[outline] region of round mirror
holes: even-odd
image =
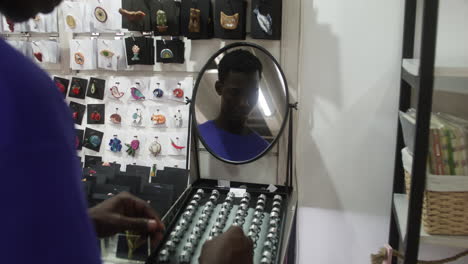
[[[261,157],[271,149],[284,129],[288,113],[288,89],[284,75],[277,61],[267,50],[255,44],[241,42],[226,46],[214,54],[207,62],[198,76],[194,91],[192,106],[192,113],[194,113],[194,123],[196,132],[203,145],[213,156],[227,163],[240,164],[251,162]]]

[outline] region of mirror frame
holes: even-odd
[[[261,158],[267,154],[275,145],[280,137],[282,135],[289,117],[290,110],[289,107],[289,91],[287,81],[284,73],[278,62],[270,52],[264,48],[256,44],[247,42],[237,42],[225,46],[219,50],[209,58],[199,73],[194,87],[193,92],[192,98],[190,102],[190,110],[193,115],[193,131],[196,139],[199,139],[203,145],[210,154],[216,158],[221,161],[229,164],[240,165],[250,163],[255,161]],[[197,121],[195,109],[196,98],[200,82],[205,72],[210,65],[211,62],[217,57],[228,50],[237,47],[250,47],[258,49],[266,54],[273,62],[278,69],[284,82],[285,90],[286,101],[285,106],[286,110],[285,112],[283,121],[277,136],[265,150],[255,157],[249,160],[241,161],[235,161],[227,160],[219,156],[208,146],[204,140],[200,135],[198,126]],[[199,151],[198,144],[194,144],[197,152]]]

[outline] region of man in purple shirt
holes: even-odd
[[[219,115],[215,120],[211,120],[199,126],[199,132],[208,147],[219,156],[227,160],[234,161],[246,161],[254,158],[263,152],[269,146],[268,142],[247,126],[246,123],[250,114],[257,104],[259,93],[259,84],[262,74],[262,65],[259,59],[247,50],[238,49],[228,53],[221,59],[218,68],[218,80],[215,84],[215,88],[218,95],[221,96],[221,107]]]
[[[104,237],[128,230],[151,236],[153,246],[161,240],[164,227],[157,215],[147,203],[127,193],[122,193],[87,211],[86,204],[81,185],[81,170],[76,156],[75,133],[70,111],[64,102],[62,96],[48,75],[29,60],[0,39],[0,90],[3,100],[0,106],[0,229],[0,263],[28,264],[33,263],[60,264],[97,264],[101,263],[96,237]],[[252,242],[237,228],[204,245],[205,256],[201,264],[220,264],[227,253],[230,263],[251,263],[252,255]],[[52,11],[62,0],[0,0],[0,12],[13,22],[21,22],[36,16],[38,12],[46,13]]]

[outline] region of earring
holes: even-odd
[[[91,114],[91,120],[96,121],[100,121],[101,119],[101,114],[99,112],[95,111],[92,113]]]
[[[35,52],[37,53],[33,53],[34,57],[40,62],[44,61],[43,60],[43,54],[40,52]]]
[[[140,142],[137,138],[137,136],[134,136],[135,139],[130,142],[132,143],[128,144],[124,144],[126,145],[128,149],[126,151],[130,156],[135,157],[136,152],[139,148],[140,144]]]
[[[157,168],[157,164],[153,164],[150,174],[150,177],[154,177],[156,176]]]
[[[76,64],[81,65],[83,65],[85,61],[85,58],[83,54],[79,52],[76,52],[74,55],[74,59]]]
[[[178,128],[182,128],[183,124],[183,121],[182,116],[180,112],[180,110],[178,110],[178,114],[174,115],[175,123],[176,127]]]
[[[120,83],[115,83],[117,84],[110,88],[110,89],[112,96],[117,99],[121,98],[124,94],[123,92],[120,92],[118,86],[115,86],[119,84]]]
[[[180,151],[184,149],[185,147],[178,144],[177,144],[179,140],[178,136],[177,138],[176,136],[176,141],[174,141],[171,137],[171,144],[176,150]]]
[[[135,22],[140,20],[144,18],[146,15],[144,12],[140,11],[129,11],[125,9],[121,8],[120,7],[119,12],[120,14],[131,22]]]
[[[101,7],[96,7],[94,13],[96,20],[97,20],[102,23],[105,23],[107,21],[108,17],[107,12]]]
[[[154,91],[153,89],[153,93],[154,97],[159,98],[163,97],[164,93],[162,89],[160,89],[160,83],[157,83],[158,89],[157,87]]]
[[[65,93],[65,89],[66,89],[64,85],[60,82],[59,81],[55,81],[55,84],[57,88],[58,88],[61,93]]]
[[[150,145],[149,150],[154,157],[155,155],[155,157],[161,153],[162,149],[161,145],[158,141],[158,137],[155,137],[155,141]]]
[[[93,96],[96,92],[96,89],[94,81],[91,85],[90,92]]]
[[[157,28],[160,33],[166,32],[168,27],[167,24],[167,19],[166,12],[162,10],[158,10],[157,13]]]
[[[105,56],[103,57],[109,58],[113,57],[114,53],[112,51],[108,50],[101,50],[100,53],[100,55]]]
[[[141,125],[142,121],[142,116],[141,111],[140,109],[136,109],[136,111],[132,116],[133,120],[133,124],[136,125]]]
[[[118,139],[117,135],[114,135],[114,138],[111,139],[109,143],[110,149],[113,152],[121,152],[122,146],[121,141],[122,140]]]
[[[258,23],[262,30],[268,35],[272,35],[272,18],[270,14],[267,14],[266,16],[260,13],[258,5],[253,11],[254,14],[256,15]]]
[[[110,121],[115,124],[121,124],[121,116],[117,113],[118,109],[117,107],[116,109],[116,113],[112,114],[110,117]]]
[[[75,29],[76,27],[76,22],[75,18],[71,15],[67,15],[66,18],[66,23],[71,29]]]
[[[181,88],[181,83],[178,83],[178,88],[174,89],[173,91],[173,95],[177,98],[183,98],[184,96],[184,92]]]
[[[74,82],[73,86],[72,86],[71,90],[74,95],[79,95],[81,92],[81,88],[79,84],[77,83],[79,82]]]
[[[133,45],[132,47],[133,57],[130,59],[133,61],[138,61],[140,60],[139,55],[140,47],[136,45]]]
[[[192,8],[190,8],[190,15],[188,28],[190,33],[199,33],[200,31],[200,13],[201,13],[200,9]]]
[[[151,117],[151,121],[152,121],[154,125],[161,125],[166,123],[166,117],[164,115],[160,114],[153,114]],[[157,111],[159,112],[159,108]]]
[[[132,87],[131,90],[131,94],[133,98],[133,99],[138,100],[145,100],[145,96],[143,94],[138,88],[134,87]],[[138,82],[137,84],[139,84]]]
[[[78,149],[80,144],[80,140],[78,136],[76,136],[75,139],[75,145],[76,149]]]
[[[15,22],[7,18],[6,17],[6,21],[8,25],[8,27],[10,31],[10,32],[14,32],[15,30]]]
[[[234,15],[230,16],[226,15],[225,13],[221,11],[220,22],[221,26],[225,29],[228,30],[234,30],[237,28],[239,20],[239,13],[235,13]]]
[[[163,59],[170,59],[174,57],[174,56],[173,52],[169,49],[166,48],[162,50],[160,54],[160,57]]]

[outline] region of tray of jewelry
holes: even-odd
[[[246,235],[253,241],[254,249],[254,264],[267,264],[280,263],[279,258],[282,241],[282,229],[285,217],[285,201],[288,195],[284,194],[261,192],[248,192],[244,189],[241,193],[232,191],[212,188],[198,188],[192,190],[185,199],[184,205],[179,208],[178,213],[168,225],[164,239],[156,250],[148,260],[147,264],[160,263],[183,264],[197,264],[204,243],[212,239],[226,231],[233,225],[241,227]]]

